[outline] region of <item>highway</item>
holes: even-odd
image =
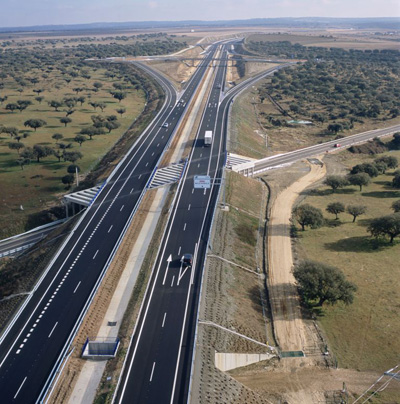
[[[14,319],[0,337],[0,381],[1,401],[8,403],[32,403],[43,399],[63,359],[68,352],[70,345],[82,319],[129,224],[146,190],[146,186],[164,151],[170,141],[176,126],[182,117],[206,70],[208,62],[215,52],[215,45],[206,56],[205,60],[195,72],[178,103],[175,90],[161,74],[150,72],[162,85],[166,93],[166,101],[163,108],[115,170],[93,204],[84,214]],[[161,127],[166,121],[169,127]]]
[[[400,125],[396,125],[382,129],[378,129],[347,136],[338,140],[329,141],[319,144],[279,155],[269,157],[252,162],[240,164],[232,168],[234,171],[250,175],[256,174],[267,170],[273,168],[292,163],[299,160],[325,154],[344,149],[356,144],[364,143],[377,137],[382,137],[390,135],[400,131]],[[338,143],[340,147],[335,147]]]
[[[114,399],[115,403],[182,403],[188,400],[194,338],[197,320],[197,314],[203,267],[207,246],[209,232],[216,204],[226,156],[226,143],[229,106],[236,95],[262,77],[270,74],[282,67],[271,69],[249,80],[231,90],[223,97],[220,86],[225,82],[226,64],[218,66],[212,88],[190,156],[185,174],[177,190],[177,196],[159,250],[150,283],[125,362],[123,372]],[[194,189],[194,175],[210,175],[214,184],[211,189]],[[194,254],[193,266],[188,268],[183,267],[179,260],[184,253]],[[214,134],[211,148],[204,145],[204,134],[206,130],[212,130]]]

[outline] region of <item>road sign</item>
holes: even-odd
[[[211,183],[210,176],[206,176],[202,175],[204,176],[194,176],[194,188],[197,189],[201,188],[202,189],[207,188],[208,190],[211,186]]]

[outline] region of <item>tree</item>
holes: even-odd
[[[68,117],[74,113],[76,111],[74,109],[70,109],[64,112],[66,112],[66,117]]]
[[[92,137],[98,135],[104,134],[105,133],[103,129],[104,128],[99,128],[92,126],[90,127],[89,127],[81,129],[80,134],[89,136],[90,140],[92,140]]]
[[[35,100],[40,104],[41,104],[44,98],[43,96],[38,96],[34,98],[36,99]]]
[[[1,130],[2,133],[6,133],[10,135],[12,137],[16,137],[18,135],[19,131],[16,127],[2,127]]]
[[[94,91],[97,92],[98,92],[99,89],[103,87],[103,84],[99,82],[95,82],[93,83]]]
[[[348,180],[351,185],[355,185],[360,187],[360,192],[362,191],[362,187],[365,186],[366,186],[370,183],[371,179],[371,178],[368,174],[364,172],[361,172],[356,174],[350,175],[348,176]]]
[[[23,169],[24,171],[24,166],[28,164],[30,164],[30,159],[28,158],[20,158],[15,162],[20,165],[22,171]]]
[[[61,180],[63,184],[67,185],[68,190],[74,182],[74,176],[70,174],[63,176]]]
[[[65,125],[65,127],[66,127],[68,123],[72,122],[72,119],[68,117],[63,117],[59,119],[61,121],[59,122]]]
[[[118,120],[117,116],[113,115],[110,115],[106,117],[106,120],[110,122],[113,122]]]
[[[8,147],[12,150],[17,150],[19,156],[20,152],[20,149],[24,148],[26,146],[22,143],[18,142],[10,142],[9,144],[8,142]]]
[[[77,98],[77,102],[80,102],[81,107],[82,106],[86,99],[84,96],[81,96]]]
[[[77,88],[73,88],[73,91],[76,92],[77,95],[78,93],[83,91],[83,88],[79,87],[75,87]]]
[[[79,159],[83,157],[82,153],[78,152],[64,152],[63,157],[64,161],[68,161],[74,163]]]
[[[400,200],[396,200],[398,201],[393,202],[391,206],[391,207],[394,211],[395,213],[400,212]]]
[[[361,215],[366,213],[366,207],[361,205],[351,205],[347,206],[347,213],[348,213],[353,216],[353,223],[355,222],[357,217]]]
[[[108,129],[109,133],[113,130],[118,128],[121,125],[118,122],[114,121],[107,121],[104,126],[104,127]]]
[[[345,177],[334,175],[330,175],[328,176],[327,176],[324,182],[325,185],[327,185],[332,188],[333,192],[337,189],[345,186],[348,185],[348,182]]]
[[[59,153],[61,152],[57,150],[57,152],[55,149],[54,154],[54,155],[58,160],[58,162],[60,162],[62,157],[63,157],[63,154]]]
[[[374,160],[375,163],[382,163],[382,162],[386,164],[388,168],[393,169],[397,168],[398,164],[398,159],[394,156],[382,156]]]
[[[376,237],[385,236],[389,236],[391,245],[393,242],[394,238],[400,234],[400,213],[393,213],[393,214],[374,219],[371,222],[368,229],[372,236]]]
[[[338,214],[344,212],[345,210],[345,206],[343,203],[339,202],[333,202],[327,205],[326,211],[328,212],[336,215],[336,220],[338,220]]]
[[[49,106],[53,108],[58,112],[58,110],[61,106],[62,108],[63,103],[58,101],[53,100],[49,102]]]
[[[55,141],[56,139],[56,144],[59,143],[57,142],[63,138],[63,135],[58,133],[56,133],[52,135],[52,137]]]
[[[26,109],[29,105],[32,105],[32,102],[29,100],[18,100],[17,102],[19,111],[22,113],[22,111]]]
[[[121,118],[122,116],[126,111],[126,109],[124,108],[120,108],[116,110],[117,113],[121,115]]]
[[[46,121],[39,119],[30,119],[26,121],[25,120],[24,125],[25,127],[29,127],[33,129],[36,133],[37,128],[43,127],[43,126],[47,125]]]
[[[122,92],[116,92],[112,93],[113,97],[121,102],[122,100],[126,98],[126,93]]]
[[[400,188],[400,172],[396,174],[395,175],[392,181],[392,186],[395,188]]]
[[[381,161],[382,162],[376,162],[374,163],[377,170],[378,170],[379,174],[385,174],[388,167],[386,163]]]
[[[50,148],[46,146],[43,146],[35,144],[33,147],[33,154],[39,164],[41,158],[44,158],[53,154],[54,153],[53,149]]]
[[[6,105],[5,109],[11,111],[12,113],[16,110],[19,109],[19,105],[16,103],[10,103]]]
[[[363,164],[359,164],[353,167],[350,172],[352,174],[357,174],[362,172],[366,173],[371,177],[377,177],[379,174],[379,172],[375,165],[376,164],[368,163],[361,163]]]
[[[321,210],[312,206],[308,204],[304,204],[296,207],[292,212],[294,217],[302,227],[302,231],[305,231],[305,226],[309,226],[314,229],[322,226],[324,222],[323,216]]]
[[[87,140],[86,136],[82,135],[77,135],[76,137],[75,135],[74,141],[78,143],[79,143],[80,146],[83,145],[81,144]]]
[[[320,307],[326,302],[330,304],[334,304],[340,301],[346,304],[351,304],[354,299],[354,293],[357,289],[356,285],[346,280],[345,276],[341,270],[332,266],[310,260],[306,260],[299,263],[294,269],[293,274],[298,284],[302,296],[307,303]]]
[[[21,157],[24,158],[31,160],[32,159],[35,157],[34,153],[32,148],[28,147],[26,147],[20,154]]]
[[[97,107],[99,107],[99,103],[95,102],[91,101],[93,102],[89,102],[89,105],[93,107],[96,112]]]
[[[104,111],[104,110],[107,106],[107,104],[105,103],[98,103],[98,107],[100,108],[103,113]]]
[[[329,124],[327,130],[328,128],[328,131],[334,134],[336,134],[340,131],[343,131],[343,125],[339,123],[332,123],[334,124]]]
[[[74,164],[72,164],[67,167],[67,172],[70,174],[75,174],[77,170],[78,174],[80,171],[80,167]]]

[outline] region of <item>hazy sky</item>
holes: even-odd
[[[186,20],[205,20],[292,17],[400,17],[400,0],[152,0],[148,1],[140,0],[0,0],[0,27],[18,26],[104,22]]]

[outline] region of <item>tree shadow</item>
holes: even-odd
[[[358,237],[352,237],[343,239],[333,242],[324,244],[325,248],[331,251],[340,252],[356,252],[373,253],[384,248],[388,248],[388,243],[380,239],[374,239],[368,236],[362,236]]]
[[[275,225],[270,225],[268,228],[268,235],[271,237],[277,236],[290,237],[291,233],[291,225],[279,224]]]
[[[382,198],[400,198],[400,190],[394,190],[392,191],[382,191],[368,192],[364,192],[360,195],[367,197]]]
[[[338,219],[325,219],[325,225],[329,227],[334,228],[339,227],[343,225],[343,221],[342,223],[339,217]]]

